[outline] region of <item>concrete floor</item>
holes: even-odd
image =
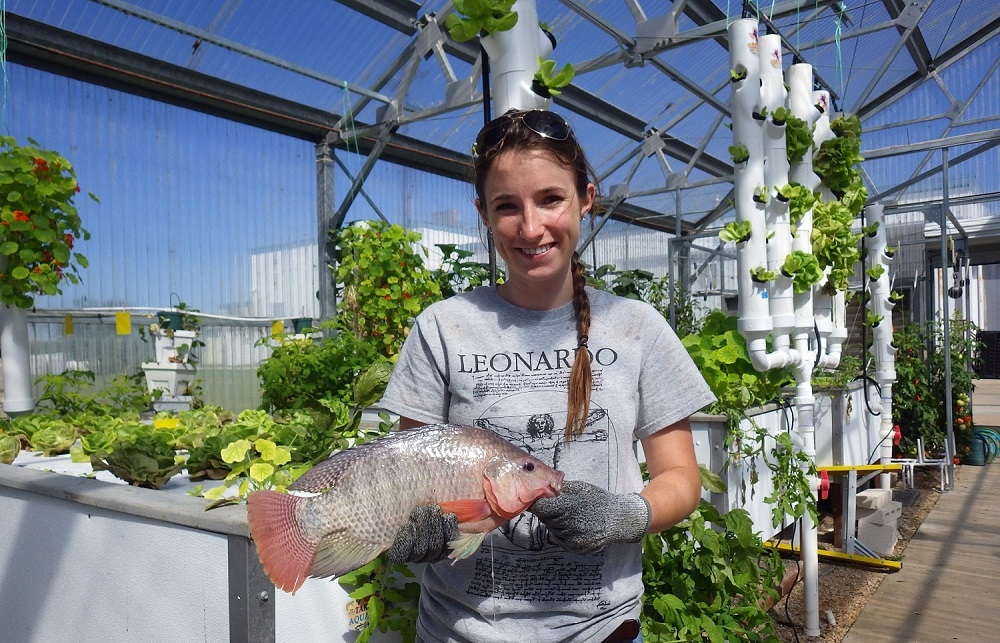
[[[1000,500],[1000,462],[982,466],[965,465],[958,468],[954,490],[943,495],[907,546],[900,571],[886,576],[843,641],[847,643],[907,642],[932,643],[949,641],[979,642],[1000,640]]]
[[[972,394],[973,416],[973,422],[980,425],[996,427],[1000,426],[1000,380],[974,380],[974,390]]]

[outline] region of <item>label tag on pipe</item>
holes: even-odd
[[[120,311],[115,313],[116,327],[116,333],[119,335],[130,335],[132,331],[131,318],[130,313],[126,311]]]
[[[64,334],[68,336],[74,334],[74,329],[72,315],[66,314],[64,318]]]

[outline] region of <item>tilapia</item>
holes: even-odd
[[[485,534],[525,511],[537,498],[557,496],[564,475],[489,430],[468,426],[440,424],[405,430],[338,453],[307,471],[284,493],[260,490],[249,495],[247,505],[249,528],[263,566],[276,587],[294,593],[308,577],[340,576],[362,566],[390,547],[397,532],[417,506],[435,503],[458,517],[460,537],[450,543],[452,559],[468,557],[480,546]]]

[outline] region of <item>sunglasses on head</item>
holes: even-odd
[[[537,109],[523,111],[511,110],[486,124],[480,131],[476,138],[472,151],[474,156],[478,156],[493,148],[501,143],[515,121],[520,121],[530,130],[541,137],[561,141],[567,140],[571,133],[570,125],[559,115],[550,111]]]

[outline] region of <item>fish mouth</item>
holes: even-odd
[[[561,492],[561,486],[564,479],[565,474],[560,471],[556,471],[557,477],[554,481],[550,482],[549,489],[550,493],[549,497],[553,497],[557,495]]]

